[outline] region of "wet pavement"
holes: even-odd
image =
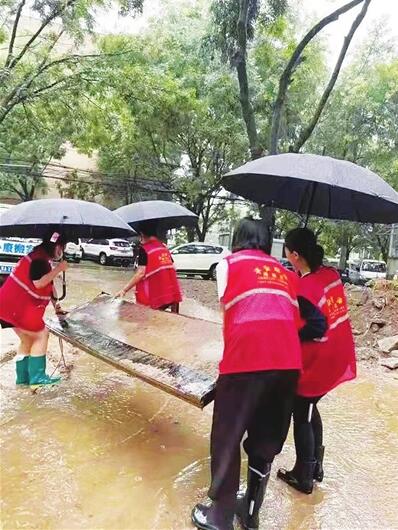
[[[190,510],[195,502],[204,498],[209,481],[208,441],[211,424],[211,406],[202,411],[108,366],[84,353],[67,346],[65,352],[67,365],[71,368],[59,386],[33,394],[27,388],[16,388],[14,384],[14,360],[7,360],[0,365],[1,411],[1,522],[5,530],[20,528],[62,530],[82,529],[137,530],[152,529],[177,530],[190,528]],[[291,437],[274,465],[262,515],[261,528],[284,530],[347,529],[398,529],[398,485],[398,382],[396,376],[376,368],[360,367],[358,380],[342,386],[321,402],[320,409],[324,419],[326,454],[325,459],[325,482],[316,486],[313,495],[306,496],[292,490],[275,478],[277,467],[290,465],[295,457]],[[69,296],[63,305],[72,306],[92,298],[101,291],[114,292],[126,282],[132,272],[91,266],[71,268],[69,272]],[[210,319],[219,318],[215,312],[189,301],[181,305],[181,312]],[[52,366],[56,365],[60,356],[56,339],[51,339]]]

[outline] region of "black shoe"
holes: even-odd
[[[249,465],[248,469],[247,488],[244,496],[239,496],[236,513],[240,525],[246,530],[257,530],[259,527],[259,512],[262,505],[271,469],[271,464],[266,463],[264,468],[260,471]]]
[[[318,446],[315,451],[315,456],[316,462],[314,470],[314,479],[318,482],[322,482],[324,477],[323,463],[325,447],[323,446]]]
[[[292,471],[288,471],[282,468],[278,470],[277,477],[279,478],[295,489],[306,494],[311,494],[313,490],[313,484],[314,470],[316,462],[315,461],[303,462],[297,461]]]
[[[209,506],[198,504],[193,508],[191,516],[192,523],[198,528],[202,530],[233,530],[233,524],[234,510],[231,511],[231,507],[226,507],[220,502],[215,501]]]

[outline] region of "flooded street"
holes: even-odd
[[[1,404],[1,517],[3,529],[100,530],[179,530],[191,528],[190,512],[195,502],[205,498],[209,480],[209,439],[212,405],[202,411],[129,376],[74,348],[65,346],[66,364],[73,367],[60,385],[33,393],[28,389],[14,387],[14,360],[5,361],[0,366]],[[284,530],[347,529],[398,529],[398,377],[377,367],[360,366],[358,379],[341,387],[320,403],[325,432],[325,481],[309,497],[294,491],[275,478],[278,466],[290,466],[295,458],[291,434],[283,452],[275,462],[262,514],[261,528]],[[72,307],[93,298],[102,291],[114,293],[132,276],[130,271],[82,265],[68,270],[68,297],[63,306]],[[220,320],[217,313],[188,299],[181,305],[181,313],[211,320]],[[60,356],[57,339],[51,339],[51,358],[54,368]],[[203,288],[215,288],[215,283],[203,281]],[[4,338],[2,353],[10,347]]]

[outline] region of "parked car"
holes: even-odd
[[[76,262],[74,263],[79,263],[82,258],[82,249],[79,243],[69,242],[66,246],[64,252],[64,256],[66,260]]]
[[[355,266],[351,266],[349,270],[349,276],[350,282],[355,284],[362,285],[370,280],[375,279],[386,279],[387,273],[387,267],[384,261],[375,260],[371,260],[365,259],[359,264]]]
[[[188,243],[173,248],[171,252],[177,272],[187,274],[195,274],[200,275],[205,279],[216,279],[216,265],[224,258],[232,253],[226,247],[205,243]]]
[[[102,265],[113,264],[118,264],[127,266],[133,264],[134,260],[134,253],[129,241],[122,239],[92,239],[81,243],[82,253],[82,258],[97,261]]]

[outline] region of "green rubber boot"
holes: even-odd
[[[28,368],[29,364],[29,356],[25,356],[21,359],[16,361],[16,384],[19,385],[29,385],[29,372]]]
[[[59,377],[51,377],[46,374],[46,354],[41,356],[30,356],[29,361],[29,383],[31,387],[39,386],[44,385],[50,385],[55,384],[59,382],[61,378]]]

